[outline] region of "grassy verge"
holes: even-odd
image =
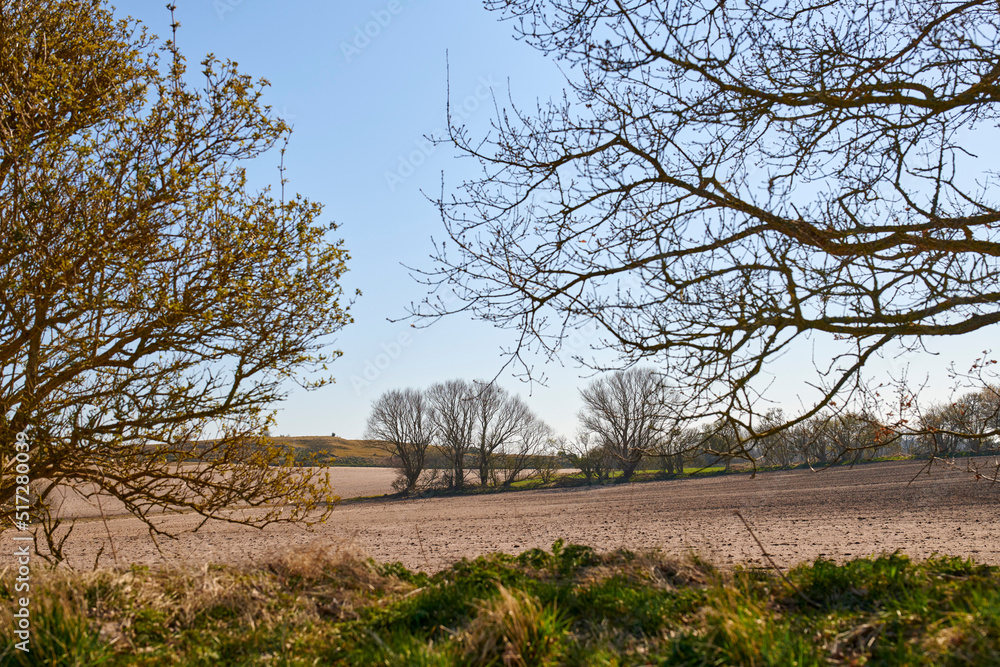
[[[898,554],[837,564],[822,559],[790,570],[787,581],[767,571],[740,569],[723,572],[697,558],[675,559],[656,553],[596,553],[588,547],[556,543],[550,551],[532,550],[517,556],[498,554],[460,562],[434,575],[415,573],[398,564],[378,564],[348,553],[298,551],[260,568],[208,566],[192,570],[140,568],[79,573],[60,571],[37,574],[33,582],[32,654],[13,653],[10,646],[12,590],[0,587],[5,648],[0,663],[7,665],[641,665],[1000,665],[1000,569],[944,556],[918,563]]]

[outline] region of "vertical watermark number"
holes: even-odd
[[[30,638],[30,567],[31,557],[29,543],[33,541],[33,535],[27,534],[31,528],[30,503],[31,488],[30,447],[25,431],[16,434],[15,443],[14,470],[16,474],[16,484],[14,524],[18,534],[13,538],[16,544],[13,553],[17,565],[13,601],[14,634],[20,641],[15,643],[16,649],[25,652],[29,652]]]

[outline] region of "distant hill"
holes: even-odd
[[[345,466],[387,466],[387,458],[384,453],[376,449],[374,441],[360,440],[351,440],[328,436],[303,436],[301,437],[274,437],[270,438],[273,443],[295,449],[297,461],[305,462],[311,455],[317,455],[323,465]]]

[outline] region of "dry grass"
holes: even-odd
[[[150,643],[152,630],[154,641],[170,642],[190,629],[212,627],[213,623],[235,623],[252,631],[260,627],[298,627],[324,620],[343,621],[356,618],[358,609],[373,605],[373,599],[410,591],[413,587],[395,578],[379,575],[372,562],[354,550],[318,544],[285,552],[268,562],[250,566],[204,565],[200,567],[178,567],[111,569],[83,572],[62,568],[32,572],[33,603],[39,605],[33,617],[51,624],[54,617],[58,628],[35,627],[38,645],[58,651],[58,646],[80,642],[79,636],[90,634],[117,649],[135,653]],[[6,628],[13,627],[10,605],[0,606],[0,623]],[[2,571],[0,581],[12,581],[11,572]]]
[[[501,664],[507,667],[526,667],[530,665],[549,664],[559,640],[567,633],[567,625],[552,608],[545,608],[536,597],[520,591],[511,591],[500,585],[497,597],[477,603],[475,616],[461,634],[461,643],[463,664],[480,666]]]

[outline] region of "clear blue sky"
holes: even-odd
[[[331,366],[338,383],[310,393],[292,386],[288,399],[278,407],[276,434],[361,437],[370,404],[384,390],[406,386],[421,387],[452,378],[494,377],[502,368],[501,347],[513,343],[513,335],[467,319],[444,320],[425,330],[386,320],[405,316],[407,304],[424,296],[424,288],[412,281],[403,265],[429,267],[430,238],[444,233],[436,210],[422,193],[437,195],[443,171],[447,185],[454,185],[475,166],[442,146],[431,150],[422,138],[445,128],[446,50],[449,55],[452,104],[475,134],[483,135],[493,114],[487,88],[506,99],[508,82],[515,101],[526,105],[561,94],[563,78],[556,65],[513,37],[513,28],[475,2],[417,2],[410,0],[356,0],[352,2],[278,2],[274,0],[177,0],[178,46],[193,67],[208,53],[238,62],[242,72],[271,81],[266,102],[295,128],[285,161],[290,190],[325,204],[324,221],[335,220],[352,256],[344,288],[364,292],[352,310],[356,323],[344,329],[334,343],[345,355]],[[499,383],[522,396],[559,432],[571,437],[575,431],[581,371],[570,365],[548,367],[548,387],[529,386],[502,374]],[[774,398],[794,410],[807,387],[811,351],[804,349],[802,357],[780,360],[775,368]],[[985,333],[971,340],[942,342],[936,358],[918,361],[914,376],[943,369],[950,360],[967,362],[991,340]],[[170,34],[167,2],[118,0],[118,13],[139,19],[163,39]],[[263,157],[252,175],[261,182],[277,182],[277,155]],[[883,364],[883,368],[898,368],[903,360]],[[938,372],[931,384],[944,383]]]

